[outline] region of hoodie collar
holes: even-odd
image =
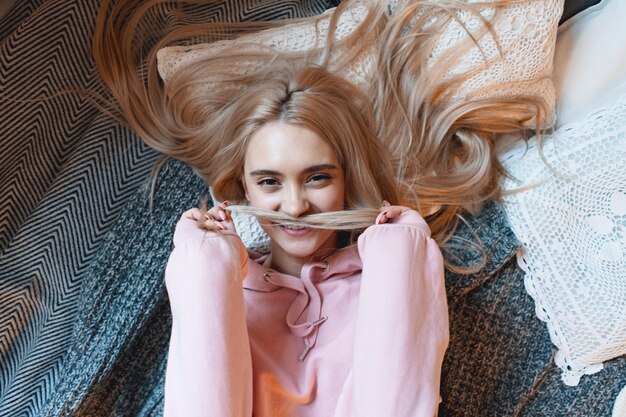
[[[322,314],[322,300],[317,285],[322,282],[331,279],[340,279],[351,276],[362,269],[362,263],[355,244],[336,251],[324,260],[307,263],[303,266],[299,277],[281,273],[265,267],[261,263],[266,257],[251,253],[252,259],[256,261],[249,264],[249,272],[243,284],[245,290],[264,292],[271,292],[284,288],[292,289],[298,293],[288,310],[285,319],[287,325],[293,335],[303,339],[304,349],[298,359],[302,362],[316,343],[319,326],[329,318]]]

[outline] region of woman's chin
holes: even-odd
[[[292,258],[299,259],[306,261],[314,258],[316,254],[320,251],[320,245],[312,242],[284,242],[284,241],[279,244],[284,254]]]

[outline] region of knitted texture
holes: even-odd
[[[154,205],[150,211],[149,187],[143,187],[128,202],[107,237],[87,276],[79,302],[82,307],[75,328],[72,344],[66,359],[65,367],[53,396],[41,415],[63,415],[106,416],[125,415],[159,415],[163,391],[165,364],[171,321],[169,306],[165,292],[163,272],[172,246],[171,238],[178,218],[186,208],[197,206],[202,196],[208,196],[208,187],[189,169],[172,160],[160,173],[153,197]]]

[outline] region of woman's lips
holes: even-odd
[[[308,228],[299,226],[287,226],[281,225],[280,228],[284,233],[291,237],[301,237],[306,235],[310,233],[312,229]]]

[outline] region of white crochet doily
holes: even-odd
[[[614,105],[597,112],[577,123],[565,126],[544,138],[543,161],[534,140],[526,152],[521,148],[502,157],[505,166],[516,180],[506,180],[505,189],[514,190],[521,186],[533,186],[528,190],[508,196],[504,206],[514,232],[524,246],[517,259],[526,273],[525,283],[528,293],[535,299],[537,316],[546,322],[552,341],[558,348],[556,363],[563,370],[562,379],[568,385],[577,385],[582,375],[594,373],[602,369],[602,362],[626,354],[626,96]]]

